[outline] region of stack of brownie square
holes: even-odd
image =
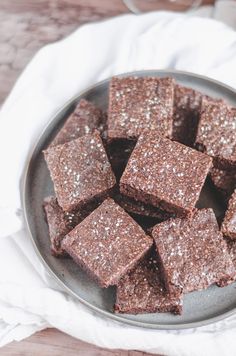
[[[51,251],[54,256],[70,256],[100,287],[116,286],[116,299],[114,311],[118,313],[145,313],[166,312],[181,314],[184,294],[206,288],[213,284],[222,287],[236,280],[236,191],[229,201],[229,205],[220,231],[214,212],[211,208],[196,209],[196,205],[208,174],[216,189],[222,196],[222,202],[233,192],[236,175],[236,110],[228,106],[223,100],[211,98],[190,88],[177,84],[173,78],[141,77],[113,77],[110,82],[108,113],[103,112],[85,99],[81,100],[44,153],[54,186],[55,197],[47,197],[43,204],[46,215],[51,243]]]

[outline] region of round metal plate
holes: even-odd
[[[162,329],[180,329],[201,326],[219,320],[236,312],[236,298],[235,283],[225,288],[220,288],[213,286],[203,291],[190,293],[184,297],[184,313],[180,316],[175,316],[168,313],[133,315],[117,315],[112,312],[115,296],[115,288],[101,289],[69,258],[60,259],[52,257],[50,253],[48,231],[42,207],[43,198],[53,193],[53,188],[43,156],[42,151],[48,144],[81,98],[85,98],[93,102],[103,109],[107,109],[109,79],[97,84],[76,96],[62,107],[43,132],[32,153],[30,161],[25,170],[24,185],[22,191],[22,201],[25,219],[29,234],[36,251],[47,269],[64,288],[68,292],[90,308],[105,316],[127,324],[143,327]],[[204,77],[184,72],[176,71],[152,70],[154,71],[141,71],[133,73],[127,73],[122,75],[151,76],[163,77],[172,75],[179,84],[191,87],[211,96],[225,99],[231,104],[236,106],[236,93],[233,89],[222,84]],[[200,206],[212,206],[218,216],[223,208],[214,193],[210,190],[206,190],[201,195]]]

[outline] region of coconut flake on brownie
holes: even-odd
[[[77,139],[64,144],[51,147],[44,151],[45,159],[47,163],[54,186],[56,196],[59,204],[64,211],[72,211],[80,208],[84,205],[95,199],[102,199],[107,197],[116,183],[115,177],[110,164],[101,139],[97,131],[92,134],[85,135]]]
[[[73,259],[102,287],[106,287],[117,284],[122,276],[130,269],[136,265],[139,261],[152,246],[153,242],[151,237],[147,236],[140,226],[117,204],[109,197],[95,210],[77,226],[63,239],[62,246]]]
[[[145,129],[153,130],[168,137],[172,137],[173,110],[174,88],[174,80],[170,78],[142,77],[113,77],[111,80],[109,90],[108,127],[108,138],[113,139],[137,139],[141,132]]]
[[[221,232],[220,232],[216,218],[212,209],[204,209],[198,210],[196,209],[193,216],[182,219],[171,219],[155,226],[152,230],[152,235],[155,242],[158,255],[161,261],[162,269],[166,288],[169,292],[175,294],[177,290],[186,293],[196,290],[204,289],[215,283],[220,286],[224,286],[232,282],[235,278],[236,272],[229,254],[226,243]]]

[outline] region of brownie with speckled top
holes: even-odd
[[[93,133],[95,129],[102,129],[103,122],[105,114],[97,107],[92,103],[82,98],[77,105],[74,111],[68,118],[60,130],[50,144],[50,146],[55,146],[59,144],[63,144],[65,143],[83,136],[84,135]]]
[[[216,189],[224,199],[224,200],[228,200],[229,196],[230,197],[234,190],[236,186],[236,172],[223,170],[213,167],[210,171],[209,175],[211,180],[213,184]]]
[[[137,139],[141,132],[145,129],[154,130],[158,133],[168,137],[172,137],[173,110],[174,88],[174,80],[171,78],[139,77],[113,77],[110,82],[109,95],[108,122],[107,120],[108,132],[108,138],[113,139]]]
[[[85,218],[92,211],[98,206],[98,202],[94,201],[81,209],[74,212],[64,212],[60,206],[59,206],[56,197],[51,196],[44,199],[43,207],[45,212],[45,215],[48,226],[51,246],[50,245],[52,255],[56,257],[66,255],[65,251],[61,247],[61,243],[66,234],[69,232]]]
[[[142,259],[136,267],[130,271],[123,277],[122,277],[117,286],[116,297],[116,301],[114,309],[116,313],[126,313],[131,314],[165,312],[171,312],[175,314],[181,314],[182,310],[182,296],[181,292],[177,295],[171,295],[166,291],[161,278],[161,272],[158,264],[158,260],[154,249],[150,253]]]
[[[116,183],[115,177],[110,164],[101,139],[97,131],[92,134],[85,135],[77,139],[61,145],[50,147],[44,152],[45,159],[47,163],[54,186],[56,196],[59,204],[64,211],[72,211],[78,209],[95,199],[102,199],[107,197]]]
[[[203,94],[193,89],[176,84],[174,92],[174,99],[173,122],[173,128],[172,139],[179,142],[189,146],[192,146],[195,140],[198,122],[200,117],[201,103]]]
[[[166,288],[171,293],[175,294],[176,291],[182,291],[186,293],[196,290],[204,289],[215,283],[220,286],[224,286],[232,282],[235,278],[236,272],[229,254],[226,243],[221,232],[220,232],[216,218],[212,209],[204,209],[198,210],[196,209],[192,217],[172,219],[157,225],[152,229],[152,235],[155,242],[158,255],[160,259]]]
[[[153,131],[147,131],[141,134],[133,151],[120,181],[120,189],[121,193],[143,203],[152,205],[168,212],[177,214],[179,216],[184,216],[192,211],[198,199],[212,162],[210,157],[193,149],[158,135]]]
[[[221,230],[224,236],[231,239],[236,240],[236,189],[231,196],[229,200],[227,209],[225,215],[224,219],[221,226]]]
[[[206,153],[213,158],[214,166],[217,168],[225,170],[236,170],[236,108],[232,108],[221,101],[212,101],[207,99],[203,99],[202,102],[201,114],[197,132],[195,146],[201,151]]]
[[[77,226],[63,239],[62,246],[73,259],[102,287],[107,287],[111,285],[116,285],[122,276],[129,270],[136,265],[139,261],[151,247],[153,243],[152,238],[146,235],[140,226],[117,204],[109,197],[95,210]]]

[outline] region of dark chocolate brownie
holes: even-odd
[[[84,135],[93,133],[95,129],[99,129],[102,125],[103,115],[102,111],[91,103],[84,99],[81,99],[79,103],[76,107],[74,112],[69,116],[65,123],[51,143],[50,146],[54,146],[59,144],[63,144],[65,143],[83,136]]]
[[[198,210],[196,209],[192,218],[176,219],[172,219],[155,226],[152,231],[152,235],[155,241],[158,254],[162,263],[162,267],[164,274],[165,286],[170,293],[175,293],[177,289],[186,293],[191,291],[204,289],[216,282],[219,286],[223,286],[235,279],[236,272],[228,252],[226,243],[223,238],[223,236],[219,229],[214,213],[212,209],[204,209]]]
[[[117,180],[119,180],[125,168],[129,158],[136,143],[135,141],[119,140],[114,140],[111,142],[107,142],[105,146],[108,157],[112,167],[112,169],[116,176]]]
[[[176,314],[181,314],[182,310],[182,296],[181,294],[174,296],[167,293],[161,281],[160,271],[158,264],[156,253],[152,251],[132,270],[122,277],[117,286],[116,303],[114,309],[116,313],[123,313],[134,314],[145,313],[168,312],[172,312]]]
[[[236,186],[236,173],[231,171],[221,170],[217,168],[213,167],[210,171],[209,175],[211,180],[213,184],[217,190],[226,201],[229,197],[230,197],[234,190]]]
[[[125,210],[129,213],[133,214],[138,215],[155,218],[161,222],[162,221],[169,219],[170,217],[174,217],[174,215],[151,205],[146,204],[140,201],[137,201],[127,196],[121,194],[117,194],[116,196],[115,194],[114,200]]]
[[[236,108],[231,108],[221,101],[211,101],[203,98],[202,103],[201,116],[199,122],[195,145],[200,151],[204,152],[213,157],[214,166],[220,169],[227,170],[236,170]]]
[[[153,130],[170,138],[172,134],[173,112],[174,84],[174,80],[171,78],[139,77],[122,77],[124,78],[112,77],[110,84],[108,118],[108,138],[113,139],[137,139],[141,132],[145,129]]]
[[[120,189],[121,193],[134,199],[160,208],[167,211],[175,213],[179,216],[185,215],[193,210],[198,199],[203,185],[211,165],[212,158],[193,149],[158,135],[153,131],[145,131],[139,138],[134,150],[133,151],[120,181]]]
[[[198,122],[199,120],[201,107],[202,95],[201,93],[197,91],[190,88],[184,87],[180,85],[176,85],[175,88],[174,100],[173,123],[173,128],[172,139],[179,142],[189,146],[192,146],[195,140]]]
[[[230,198],[228,203],[228,207],[226,211],[224,219],[222,223],[221,230],[224,236],[231,239],[236,240],[236,189]]]
[[[72,213],[64,212],[60,206],[59,206],[56,197],[51,196],[44,199],[43,207],[45,212],[47,224],[48,224],[50,240],[51,244],[51,253],[56,257],[66,255],[65,251],[61,247],[61,242],[64,237],[68,233],[96,208],[99,202],[93,201],[93,203],[86,206],[82,209]]]
[[[93,200],[106,197],[114,186],[116,181],[106,154],[102,141],[98,132],[92,133],[61,145],[50,147],[44,152],[45,158],[53,181],[58,204],[62,207],[64,211],[73,211]]]
[[[130,269],[136,265],[153,244],[152,238],[146,235],[139,225],[116,203],[112,199],[108,198],[94,211],[76,227],[63,239],[62,246],[73,259],[83,268],[87,271],[89,275],[103,287],[117,284],[120,278]]]

